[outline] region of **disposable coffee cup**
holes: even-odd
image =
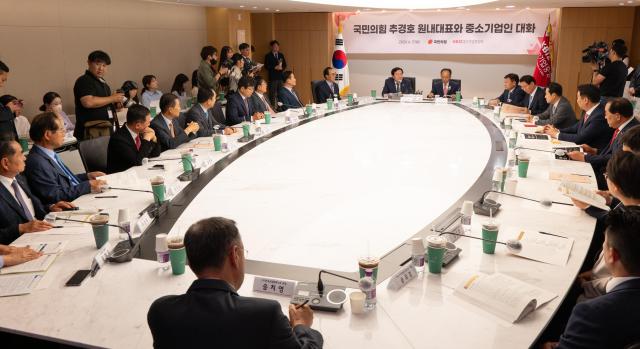
[[[366,297],[365,293],[364,293],[360,291],[354,291],[349,294],[350,304],[351,308],[351,312],[354,314],[361,314],[365,313],[365,301]]]
[[[23,135],[19,137],[19,143],[21,147],[23,153],[25,153],[29,151],[29,139],[28,137]]]
[[[170,241],[168,244],[169,253],[169,257],[173,275],[180,275],[185,272],[186,258],[186,251],[182,240],[178,242],[174,241]]]
[[[517,194],[516,193],[517,186],[518,182],[516,178],[509,178],[506,180],[505,187],[505,193],[513,195]]]
[[[243,135],[243,136],[248,138],[250,134],[250,125],[249,123],[245,123],[242,125]]]
[[[266,111],[265,110],[264,115],[265,124],[271,124],[271,116],[270,112]]]
[[[157,112],[156,107],[150,107],[150,112],[151,118],[154,118],[156,116]]]
[[[441,273],[442,266],[443,260],[446,250],[447,242],[444,237],[435,235],[431,235],[426,238],[427,244],[427,253],[428,269],[430,273],[438,274]]]
[[[484,254],[494,254],[498,236],[499,230],[499,224],[494,220],[492,220],[483,224],[482,225],[482,238],[486,241],[482,241],[482,246]]]
[[[333,108],[333,100],[331,99],[327,99],[326,103],[327,107],[327,110],[332,110]]]
[[[184,172],[185,172],[189,173],[193,171],[193,160],[192,156],[190,152],[182,152],[181,155],[182,164]]]
[[[353,100],[354,100],[353,94],[348,94],[347,97],[347,102],[349,105],[353,104]]]
[[[311,104],[307,104],[305,107],[305,114],[308,116],[312,115],[313,111],[313,106]]]
[[[107,225],[109,221],[109,216],[105,214],[98,214],[91,217],[89,221],[91,223],[95,242],[96,244],[96,248],[99,249],[109,240],[109,226]]]
[[[359,272],[360,278],[361,278],[365,277],[365,273],[366,269],[370,269],[373,271],[372,278],[375,280],[373,281],[377,280],[377,276],[379,263],[380,262],[379,258],[375,257],[362,257],[358,259],[359,268]]]
[[[156,235],[156,240],[155,249],[157,256],[157,261],[160,263],[165,263],[169,262],[169,251],[167,241],[167,234],[163,233]]]
[[[520,155],[518,158],[518,174],[520,178],[527,178],[528,171],[530,160],[530,158],[526,155]]]
[[[473,201],[467,200],[465,202],[464,200],[461,210],[461,214],[468,217],[472,216],[473,212]]]
[[[153,177],[150,181],[154,198],[154,202],[157,204],[162,204],[165,200],[165,195],[166,189],[165,185],[164,178],[160,176],[155,176],[157,177]]]
[[[375,99],[377,94],[377,90],[371,90],[370,92],[370,96]]]
[[[213,136],[214,150],[215,151],[221,151],[222,148],[221,137],[219,134],[217,134]]]

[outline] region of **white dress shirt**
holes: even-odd
[[[611,292],[614,288],[623,283],[627,281],[635,279],[639,279],[640,277],[612,277],[614,278],[610,279],[606,286],[606,291],[607,293]]]
[[[14,188],[13,190],[12,184],[15,178],[10,178],[0,175],[0,181],[2,184],[9,192],[14,198],[19,205],[20,205],[15,193]],[[28,195],[24,191],[20,185],[19,186],[20,194],[32,216],[35,217],[35,212],[34,207],[32,201]]]

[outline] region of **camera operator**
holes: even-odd
[[[612,41],[612,47],[615,46],[625,46],[626,48],[626,44],[624,40],[622,39],[616,39]],[[621,56],[621,59],[624,64],[625,63],[626,66],[629,67],[629,64],[630,60],[628,55],[626,54],[625,54]]]
[[[605,99],[613,97],[622,97],[626,81],[627,71],[627,67],[621,59],[627,54],[627,47],[623,45],[613,45],[609,51],[609,58],[612,62],[606,64],[601,68],[599,70],[596,62],[591,64],[593,71],[592,84],[597,86],[600,88],[601,96],[605,98]]]

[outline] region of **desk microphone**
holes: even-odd
[[[488,193],[495,193],[539,203],[541,205],[546,207],[550,207],[554,204],[572,206],[572,204],[553,201],[547,198],[538,200],[534,199],[498,191],[488,190],[481,196],[480,200],[474,203],[474,212],[477,214],[487,216],[493,214],[495,215],[500,210],[501,204],[491,199],[486,198]]]
[[[514,150],[524,149],[527,150],[542,152],[551,153],[555,153],[555,151],[551,150],[552,151],[539,149],[524,147],[522,147],[518,146],[520,147],[515,147]]]
[[[298,109],[305,108],[301,105],[295,106],[293,105],[285,104],[281,102],[277,102],[277,106],[280,107],[284,106],[288,108]]]
[[[126,233],[129,241],[130,246],[133,248],[135,244],[134,243],[132,238],[129,232],[121,226],[112,224],[103,224],[111,227],[115,227],[118,228]],[[75,222],[79,223],[92,224],[91,222],[88,222],[80,220],[69,219],[65,218],[61,218],[55,215],[50,215],[54,217],[53,222],[49,221],[49,223],[55,223],[55,221],[59,220],[64,221]]]
[[[354,279],[337,274],[328,271],[322,270],[320,270],[318,274],[317,290],[318,290],[320,296],[322,297],[325,288],[321,278],[322,273],[324,273],[332,275],[349,281],[354,281],[352,282],[358,283],[358,281]]]
[[[152,191],[148,190],[142,190],[136,189],[124,188],[110,187],[111,186],[104,188],[106,189],[118,190],[127,191],[140,192],[153,193]]]
[[[446,234],[475,239],[487,242],[492,242],[505,245],[509,251],[515,254],[519,253],[522,249],[522,245],[520,241],[516,239],[510,239],[505,242],[490,240],[478,237],[467,235],[450,232],[441,232],[439,236]]]

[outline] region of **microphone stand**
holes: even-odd
[[[109,187],[106,189],[119,190],[126,191],[141,192],[152,193],[152,191],[146,190],[145,190],[132,189],[126,188]]]
[[[317,288],[320,296],[323,297],[324,285],[321,278],[322,273],[324,273],[332,275],[349,281],[354,281],[352,282],[358,283],[358,281],[354,279],[337,274],[324,270],[320,270],[318,274],[318,279]]]
[[[121,226],[107,223],[108,224],[99,224],[101,225],[105,225],[118,228],[126,233],[131,247],[133,248],[135,244],[134,243],[132,237],[128,231],[126,230]],[[60,218],[56,216],[56,220],[68,221],[73,222],[89,224],[93,225],[93,223],[79,220],[70,219],[64,218]]]

